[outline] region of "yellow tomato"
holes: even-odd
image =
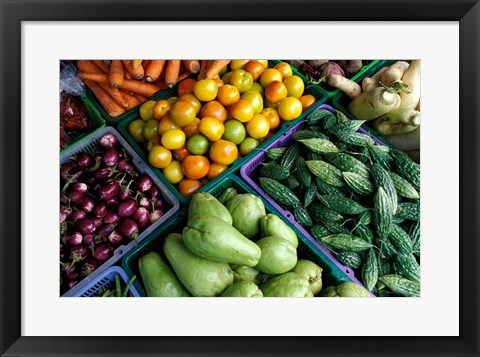
[[[287,121],[291,121],[297,118],[301,115],[302,111],[302,104],[298,98],[292,97],[285,97],[280,103],[278,107],[278,111],[281,119]]]
[[[242,67],[250,60],[232,60],[230,63],[230,68],[233,72],[233,70],[242,69]]]
[[[276,81],[282,82],[283,78],[282,79],[282,75],[277,69],[271,68],[267,68],[260,77],[260,83],[263,88],[266,88],[271,82]]]
[[[246,123],[246,128],[247,134],[251,137],[255,139],[259,139],[264,137],[268,135],[270,128],[269,121],[261,114],[255,114],[251,120]]]
[[[258,91],[254,90],[249,90],[242,94],[241,99],[246,100],[252,105],[255,114],[259,114],[263,109],[263,98],[261,94]]]
[[[285,79],[285,78],[293,75],[293,72],[291,67],[290,64],[289,64],[285,62],[281,62],[277,64],[273,67],[276,69],[282,74],[282,78]]]
[[[211,141],[216,141],[221,139],[225,129],[223,123],[215,118],[211,117],[205,117],[201,119],[199,129],[200,133],[207,137]]]
[[[303,94],[305,87],[303,80],[298,76],[297,75],[293,75],[289,77],[288,77],[283,80],[283,83],[287,89],[288,94],[287,95],[291,97],[300,98]]]
[[[270,130],[274,130],[279,126],[280,122],[280,118],[277,110],[274,108],[267,107],[262,110],[261,114],[265,116],[265,117],[269,122],[270,126]]]
[[[164,147],[170,150],[177,150],[183,147],[185,143],[186,139],[185,133],[182,130],[178,129],[168,129],[161,137],[161,142]]]
[[[168,166],[164,168],[162,172],[170,183],[175,184],[179,183],[183,178],[184,177],[181,165],[182,164],[178,161],[173,160]]]
[[[171,151],[160,145],[152,148],[149,153],[148,158],[149,163],[154,167],[162,169],[167,167],[170,163],[172,159],[172,156]]]
[[[193,88],[193,92],[196,97],[201,101],[205,102],[213,100],[217,96],[218,90],[217,83],[212,79],[202,79],[194,84]]]
[[[158,134],[163,135],[167,130],[174,129],[179,129],[181,128],[170,120],[169,116],[167,116],[160,121],[157,128]]]
[[[179,127],[186,126],[192,123],[196,117],[196,110],[194,106],[190,102],[183,100],[179,100],[174,104],[172,105],[169,116],[170,120],[174,123]]]
[[[254,113],[254,109],[250,102],[246,100],[240,99],[229,107],[229,111],[232,117],[233,118],[238,120],[239,121],[244,123],[249,121],[253,117]]]

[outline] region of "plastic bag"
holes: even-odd
[[[84,96],[86,92],[85,86],[83,82],[78,78],[77,72],[75,66],[71,63],[64,67],[61,71],[60,76],[60,101],[67,94],[75,96]]]

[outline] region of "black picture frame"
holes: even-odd
[[[92,0],[65,1],[55,0],[0,0],[1,23],[0,72],[1,83],[0,158],[0,315],[0,352],[2,356],[86,356],[103,355],[242,356],[281,355],[388,356],[479,356],[479,216],[479,105],[480,5],[478,0],[420,0],[367,1],[259,0],[205,1],[183,0],[96,1]],[[459,21],[460,27],[460,192],[460,307],[460,337],[218,337],[21,337],[21,273],[20,268],[21,194],[21,21],[94,21],[151,21],[174,20],[197,21],[201,20],[224,21]],[[448,293],[447,282],[444,293]]]

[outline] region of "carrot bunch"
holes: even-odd
[[[146,101],[160,90],[173,87],[178,83],[189,76],[200,72],[200,62],[195,60],[78,60],[77,65],[79,76],[93,93],[102,107],[110,117],[116,117]]]

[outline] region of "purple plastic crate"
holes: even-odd
[[[355,278],[354,273],[349,267],[346,267],[336,260],[336,258],[327,250],[316,241],[295,219],[293,213],[283,208],[266,194],[266,193],[253,179],[261,163],[265,161],[266,157],[266,151],[272,148],[284,146],[293,141],[292,136],[294,133],[303,129],[308,125],[304,119],[291,128],[275,141],[268,146],[261,152],[255,156],[243,165],[240,171],[241,177],[270,204],[276,209],[303,234],[316,245],[319,250],[320,250],[350,277],[353,281],[363,285],[359,280]],[[377,144],[385,146],[385,144],[365,130],[361,128],[357,131],[363,134],[371,136],[372,138]],[[328,105],[322,104],[315,110],[319,110],[323,109],[335,113],[335,109]]]

